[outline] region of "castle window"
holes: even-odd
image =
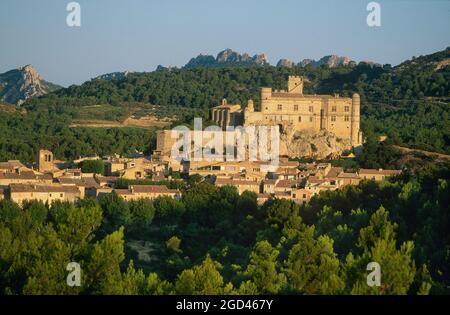
[[[278,111],[281,111],[282,109],[282,104],[278,104],[278,108],[277,106]]]
[[[332,106],[332,112],[336,112],[336,106]]]
[[[294,105],[294,111],[298,111],[298,105]]]
[[[345,112],[349,112],[350,111],[350,107],[349,106],[345,106],[344,109]]]
[[[302,121],[302,117],[300,115],[298,118],[298,122],[301,122]]]
[[[313,112],[313,106],[309,106],[309,112]]]
[[[345,115],[347,116],[344,116],[344,121],[348,122],[349,120],[349,116]]]
[[[313,117],[312,116],[309,118],[310,122],[313,122]]]
[[[331,121],[334,122],[336,121],[336,116],[331,116]]]

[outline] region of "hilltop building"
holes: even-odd
[[[337,95],[307,95],[303,93],[304,78],[297,76],[289,76],[287,90],[280,91],[265,87],[261,88],[261,111],[255,111],[254,102],[250,99],[244,111],[239,104],[230,104],[224,99],[221,105],[212,108],[211,112],[212,120],[218,124],[224,131],[228,126],[271,125],[278,125],[282,128],[289,128],[295,131],[309,131],[318,132],[322,130],[327,130],[342,139],[348,139],[353,146],[361,145],[363,140],[360,128],[360,96],[355,93],[351,98],[341,97]]]

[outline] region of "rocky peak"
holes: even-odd
[[[288,59],[280,59],[277,64],[277,67],[283,67],[292,68],[295,64],[294,62]]]
[[[238,62],[242,59],[240,54],[230,49],[226,49],[220,52],[219,52],[216,58],[216,62],[220,63],[233,62]]]
[[[31,64],[29,64],[19,69],[24,73],[24,77],[25,76],[31,79],[31,80],[38,81],[42,80],[41,76],[39,74]]]
[[[6,102],[19,105],[27,99],[31,97],[40,96],[59,88],[59,86],[45,81],[31,64],[25,66],[18,69],[11,70],[0,75],[0,100]]]
[[[252,59],[253,62],[258,65],[264,65],[269,64],[268,58],[266,54],[264,53],[262,54],[256,54]]]
[[[201,54],[196,57],[191,59],[183,68],[209,67],[237,66],[256,65],[261,66],[269,64],[268,59],[266,54],[258,54],[251,56],[247,53],[241,54],[228,48],[218,53],[216,57],[211,55],[207,55]]]
[[[335,67],[344,66],[348,66],[354,64],[354,60],[353,62],[349,57],[343,56],[332,55],[328,55],[321,58],[320,60],[316,61],[312,59],[305,59],[300,62],[299,65],[304,66],[311,64],[314,67],[319,67],[322,65],[326,65],[331,68]]]
[[[22,72],[22,76],[21,80],[22,82],[21,89],[22,91],[26,91],[29,87],[31,87],[36,90],[39,94],[43,95],[44,93],[42,90],[41,82],[42,84],[42,78],[39,74],[34,68],[31,64],[30,64],[18,69]]]

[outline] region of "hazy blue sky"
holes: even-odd
[[[78,84],[100,74],[123,70],[152,71],[159,64],[165,65],[182,66],[192,57],[201,53],[216,54],[221,50],[228,48],[252,54],[266,52],[272,64],[283,58],[288,58],[297,62],[304,58],[319,58],[328,54],[346,55],[357,61],[368,60],[395,65],[408,58],[441,50],[450,45],[450,0],[379,0],[382,11],[381,27],[369,28],[366,23],[368,0],[313,0],[309,1],[287,0],[78,0],[81,6],[81,28],[71,28],[66,25],[66,6],[69,0],[0,0],[0,73],[29,63],[33,64],[45,79],[63,85]]]

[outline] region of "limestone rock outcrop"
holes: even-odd
[[[295,64],[294,62],[288,59],[280,59],[277,64],[277,67],[283,67],[292,68]]]
[[[341,66],[346,66],[355,65],[355,62],[350,59],[349,57],[343,56],[342,57],[335,55],[329,55],[321,58],[320,60],[316,61],[312,59],[306,59],[302,60],[299,64],[301,66],[305,66],[310,64],[314,67],[319,67],[322,65],[326,65],[331,68]]]
[[[27,65],[22,68],[11,70],[0,75],[0,100],[8,103],[21,105],[26,99],[33,97],[40,96],[55,90],[61,87],[44,80],[42,78],[32,65]]]
[[[289,122],[283,122],[280,129],[280,155],[292,157],[310,157],[318,159],[332,158],[340,156],[342,152],[352,148],[351,143],[349,139],[341,139],[331,132],[323,130],[317,133],[309,130],[301,131],[293,131],[293,129]]]
[[[238,66],[249,66],[247,65],[263,66],[269,64],[268,58],[266,54],[257,54],[251,57],[248,53],[241,54],[237,52],[230,49],[226,49],[218,53],[217,57],[209,55],[205,55],[201,54],[196,57],[191,59],[183,68],[189,69],[201,67],[224,67],[229,66],[233,67]]]

